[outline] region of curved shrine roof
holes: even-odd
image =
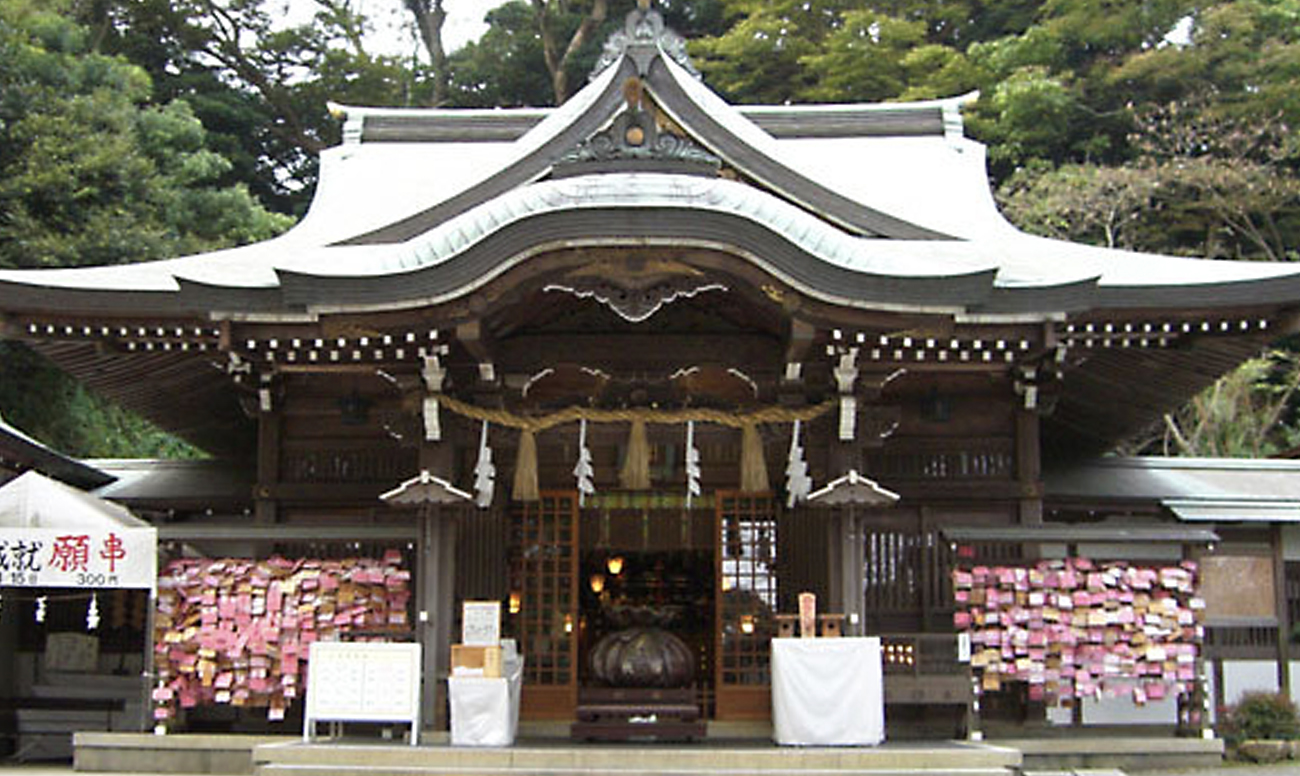
[[[1011,227],[998,212],[986,181],[984,147],[960,135],[959,98],[910,105],[732,107],[656,46],[650,54],[624,55],[560,108],[468,111],[346,108],[345,143],[323,153],[320,186],[307,216],[287,234],[264,243],[165,261],[110,267],[0,272],[0,289],[9,309],[141,310],[231,318],[408,308],[456,298],[547,248],[559,245],[692,245],[732,251],[813,298],[845,307],[980,316],[1057,316],[1090,309],[1285,304],[1300,300],[1300,267],[1188,259],[1103,249],[1030,236]],[[636,80],[660,122],[718,160],[726,175],[709,176],[612,162],[600,170],[559,178],[563,158],[637,108],[624,91]]]

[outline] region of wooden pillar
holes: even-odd
[[[1018,519],[1021,524],[1041,524],[1043,519],[1040,435],[1040,420],[1037,412],[1031,409],[1017,408],[1016,413],[1016,471],[1020,492],[1018,511]]]
[[[1287,590],[1282,524],[1278,523],[1271,526],[1270,539],[1273,557],[1275,604],[1278,631],[1277,640],[1277,678],[1280,692],[1290,699],[1290,650],[1289,646],[1291,626]]]
[[[854,562],[854,549],[858,542],[857,519],[852,507],[848,507],[839,515],[839,541],[837,545],[841,581],[840,600],[837,607],[832,610],[844,614],[846,618],[846,627],[849,635],[857,635],[861,626],[861,603],[856,591],[860,589],[856,582],[859,573],[858,568],[860,564]],[[854,613],[858,615],[856,624],[852,621]]]
[[[436,730],[445,729],[448,721],[446,715],[446,678],[449,673],[451,633],[455,612],[454,588],[455,548],[457,537],[455,507],[430,506],[422,510],[418,518],[421,523],[420,562],[418,572],[418,636],[423,647],[421,714],[427,725]]]
[[[280,466],[282,414],[277,406],[270,410],[259,412],[258,420],[257,483],[255,487],[255,520],[259,523],[275,523],[278,517],[278,505],[275,494],[280,478]]]
[[[836,509],[823,523],[823,529],[826,534],[827,592],[828,599],[823,606],[826,611],[843,611],[844,592],[847,588],[844,577],[844,570],[842,546],[843,540],[843,525],[846,518]]]
[[[449,673],[452,626],[455,616],[455,597],[454,588],[457,533],[456,522],[460,508],[431,506],[421,509],[418,518],[421,522],[420,532],[419,563],[417,573],[417,636],[423,648],[421,715],[425,725],[439,731],[447,728],[446,678]],[[420,450],[420,468],[450,479],[453,475],[453,445],[449,440],[437,444],[427,443]]]
[[[863,557],[858,519],[852,507],[835,509],[832,518],[826,521],[830,598],[823,610],[845,614],[845,630],[847,635],[862,635],[865,625],[865,615],[862,591]],[[856,441],[843,442],[833,439],[828,457],[831,472],[837,477],[859,466]]]
[[[849,625],[850,634],[856,636],[866,635],[865,628],[865,603],[864,596],[865,574],[865,545],[864,518],[860,515],[850,512],[850,518],[853,523],[852,531],[853,539],[851,550],[847,559],[852,565],[853,570],[852,606],[846,619],[855,619],[858,621]]]

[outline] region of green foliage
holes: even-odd
[[[907,91],[908,71],[905,61],[910,52],[924,41],[925,25],[923,21],[904,21],[869,10],[853,10],[845,13],[839,27],[828,35],[822,52],[801,57],[800,62],[816,82],[802,91],[800,97],[815,101],[878,101],[898,96]],[[948,53],[942,46],[931,45],[932,56]]]
[[[1168,414],[1154,427],[1121,447],[1122,453],[1179,456],[1256,458],[1272,456],[1300,445],[1300,430],[1295,427],[1293,406],[1300,384],[1300,358],[1294,352],[1278,348],[1259,358],[1250,360],[1214,383],[1180,408]]]
[[[150,79],[139,67],[88,50],[86,33],[62,16],[33,9],[17,0],[0,0],[0,50],[6,63],[0,74],[0,213],[0,266],[15,267],[99,265],[165,257],[268,238],[288,227],[288,220],[264,211],[243,188],[218,184],[229,163],[205,147],[205,132],[185,103],[149,106]]]
[[[978,130],[991,144],[989,155],[990,163],[1010,169],[1027,164],[1036,159],[1069,158],[1068,150],[1075,137],[1075,123],[1081,112],[1076,94],[1068,82],[1041,66],[1030,66],[1018,69],[997,85],[971,122],[972,130]]]
[[[485,18],[490,28],[479,41],[468,44],[449,56],[451,79],[449,104],[459,107],[505,107],[546,105],[552,102],[551,84],[545,67],[541,37],[535,26],[533,11],[525,0],[513,0],[489,12]]]
[[[427,102],[434,87],[427,66],[369,53],[365,44],[369,21],[358,9],[356,0],[314,0],[316,13],[309,23],[286,28],[280,23],[284,4],[267,0],[68,0],[77,20],[93,31],[90,48],[97,53],[116,54],[144,69],[153,80],[153,102],[160,105],[177,99],[186,101],[210,135],[209,147],[231,162],[220,182],[244,184],[261,202],[281,213],[302,214],[309,203],[317,175],[318,152],[339,141],[339,125],[328,114],[327,102],[399,106]]]
[[[109,458],[140,457],[175,458],[194,458],[203,455],[200,451],[133,414],[99,399],[85,390],[80,384],[22,345],[0,341],[0,404],[6,421],[55,450],[76,457]]]
[[[734,101],[776,104],[799,100],[804,89],[814,85],[812,77],[805,69],[802,61],[817,54],[822,41],[839,17],[837,3],[811,4],[797,2],[753,3],[728,3],[728,10],[737,20],[727,32],[719,36],[691,41],[690,51],[698,67],[713,87]]]
[[[1062,165],[1055,169],[1040,167],[1022,169],[1003,185],[998,192],[999,202],[1006,217],[1028,232],[1048,237],[1109,247],[1139,250],[1168,247],[1150,238],[1162,239],[1163,235],[1152,235],[1148,220],[1154,210],[1153,199],[1160,194],[1158,182],[1149,169],[1135,166],[1106,167],[1093,164]]]
[[[1229,707],[1222,715],[1216,728],[1230,745],[1249,740],[1290,740],[1300,738],[1300,718],[1297,714],[1297,708],[1287,697],[1279,693],[1252,692],[1244,694],[1236,705]]]

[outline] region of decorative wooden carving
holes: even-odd
[[[625,320],[635,323],[647,320],[665,305],[684,297],[691,297],[706,291],[727,289],[722,284],[678,278],[667,278],[646,287],[629,287],[620,285],[615,281],[592,278],[571,278],[564,284],[549,284],[543,290],[567,292],[579,298],[592,298],[608,307]]]
[[[636,109],[621,113],[608,129],[592,136],[560,160],[557,167],[586,162],[604,162],[628,159],[648,159],[690,163],[701,166],[700,173],[715,174],[721,166],[721,159],[686,137],[672,132],[661,131],[653,116],[644,110]]]
[[[589,77],[594,79],[626,54],[634,60],[641,75],[645,75],[658,50],[662,52],[698,79],[703,77],[690,61],[687,51],[685,39],[665,26],[662,16],[656,11],[640,8],[631,11],[626,18],[623,30],[612,34],[606,41],[602,52]]]

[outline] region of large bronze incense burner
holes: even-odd
[[[590,665],[593,675],[599,682],[612,687],[639,687],[676,688],[690,686],[694,678],[694,659],[690,649],[683,640],[664,628],[680,617],[681,606],[610,604],[604,607],[605,617],[621,629],[607,634],[599,640],[590,653]]]

